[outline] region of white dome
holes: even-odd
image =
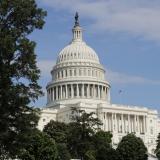
[[[57,61],[57,63],[61,63],[70,61],[74,61],[78,62],[76,61],[91,62],[98,63],[99,65],[99,59],[95,51],[84,42],[82,40],[81,42],[73,41],[72,43],[67,46],[63,49],[61,51],[59,54]]]
[[[76,23],[72,30],[73,34],[73,38],[71,43],[63,49],[61,51],[59,54],[57,61],[57,64],[65,62],[91,62],[100,64],[99,61],[99,59],[96,53],[92,48],[87,45],[86,44],[82,39],[82,29],[79,25],[79,23]]]

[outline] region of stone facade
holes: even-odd
[[[82,38],[82,29],[77,21],[76,21],[75,25],[72,30],[73,34],[73,38],[70,44],[63,49],[59,54],[56,64],[51,71],[52,79],[47,85],[47,105],[42,109],[42,113],[39,123],[38,127],[42,130],[44,126],[51,120],[53,120],[68,123],[71,121],[71,107],[76,107],[84,110],[89,113],[90,112],[95,112],[96,114],[103,123],[102,129],[105,131],[111,131],[113,134],[113,144],[115,148],[123,136],[124,136],[128,133],[134,132],[138,136],[142,138],[144,142],[148,149],[149,153],[153,153],[156,146],[156,140],[157,136],[160,131],[160,122],[157,111],[142,107],[134,106],[128,106],[112,104],[110,100],[110,86],[109,82],[105,80],[105,70],[101,64],[97,55],[96,52],[85,43]]]

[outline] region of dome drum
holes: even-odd
[[[68,100],[70,101],[72,99],[81,99],[102,100],[106,101],[106,99],[109,103],[110,99],[110,87],[108,84],[88,82],[83,82],[79,81],[79,82],[56,83],[48,85],[47,88],[47,94],[48,100],[47,104],[49,104],[55,102],[59,102],[62,100]]]

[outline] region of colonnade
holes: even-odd
[[[103,130],[108,131],[119,133],[128,133],[137,132],[141,134],[145,134],[146,131],[147,133],[147,116],[145,115],[128,114],[112,113],[108,113],[104,112],[103,115],[102,119],[103,125]]]
[[[72,98],[91,98],[102,99],[107,100],[105,99],[109,98],[109,90],[107,86],[103,85],[94,84],[76,83],[78,84],[67,84],[54,86],[47,89],[47,97],[48,103],[54,101],[54,100],[58,100]]]

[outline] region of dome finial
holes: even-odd
[[[76,12],[75,17],[75,26],[79,26],[79,17],[78,12]]]

